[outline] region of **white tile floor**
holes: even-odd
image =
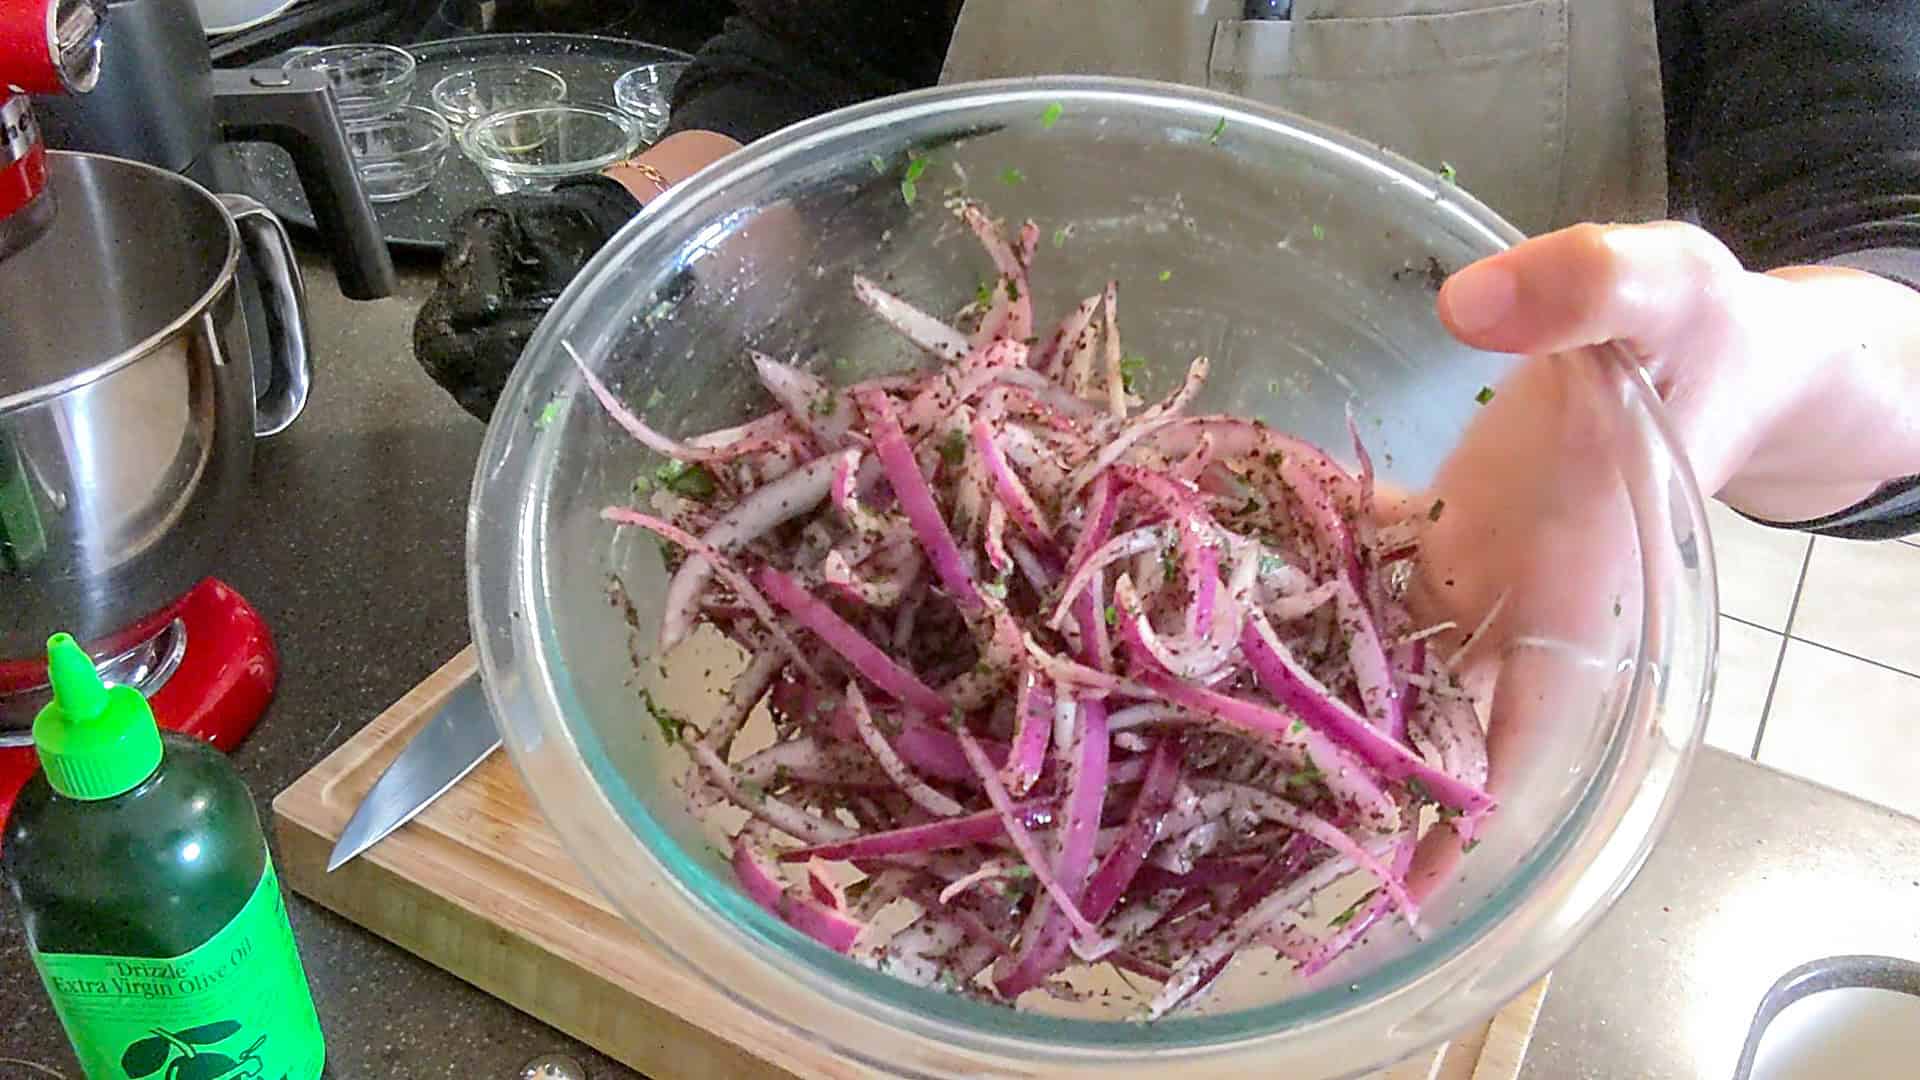
[[[1709,517],[1719,564],[1721,631],[1719,676],[1706,738],[1708,743],[1920,817],[1920,545],[1903,541],[1873,543],[1808,537],[1755,525],[1714,502]]]

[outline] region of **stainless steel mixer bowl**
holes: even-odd
[[[0,263],[0,662],[33,659],[56,629],[96,643],[160,611],[208,574],[246,485],[256,427],[270,427],[299,402],[255,402],[247,328],[235,297],[235,271],[244,250],[252,246],[282,332],[275,351],[292,362],[304,401],[303,299],[291,248],[272,216],[247,200],[217,197],[183,177],[145,165],[96,155],[50,153],[50,188],[57,202],[54,226],[28,248]]]

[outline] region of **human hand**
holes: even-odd
[[[491,199],[463,215],[453,225],[438,284],[416,317],[413,339],[416,358],[433,379],[478,419],[488,419],[529,338],[568,282],[641,206],[621,184],[601,176],[567,182],[551,192],[516,193]]]
[[[1528,355],[1470,425],[1428,492],[1407,501],[1407,515],[1444,500],[1444,515],[1425,530],[1415,598],[1423,619],[1476,627],[1505,596],[1498,618],[1462,669],[1488,705],[1493,788],[1497,795],[1557,752],[1551,742],[1584,730],[1576,710],[1591,710],[1638,636],[1643,557],[1658,557],[1672,539],[1636,532],[1636,521],[1664,518],[1674,502],[1664,490],[1640,508],[1630,507],[1621,477],[1641,470],[1639,433],[1628,428],[1608,366],[1636,362],[1664,401],[1672,431],[1702,490],[1766,520],[1797,521],[1820,517],[1856,502],[1888,479],[1920,471],[1919,299],[1906,287],[1848,270],[1820,266],[1753,274],[1702,230],[1671,222],[1625,227],[1580,226],[1535,239],[1454,274],[1439,294],[1439,315],[1460,340],[1480,348]],[[1427,849],[1421,861],[1431,871],[1443,857]]]
[[[607,174],[563,182],[551,193],[529,192],[496,197],[463,214],[450,228],[450,243],[436,289],[417,316],[414,329],[415,356],[428,373],[473,415],[486,421],[535,328],[579,269],[649,200],[739,145],[730,138],[710,132],[687,131],[667,137],[634,160],[608,168]]]

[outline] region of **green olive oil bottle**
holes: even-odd
[[[6,824],[0,865],[20,908],[33,959],[86,1074],[91,1080],[213,1080],[234,1077],[319,1080],[325,1062],[323,1037],[252,798],[222,753],[198,740],[159,731],[146,700],[133,687],[104,686],[87,655],[63,633],[48,642],[54,700],[37,716],[32,733],[43,771],[23,789]]]

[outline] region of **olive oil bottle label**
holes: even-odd
[[[37,954],[34,959],[89,1080],[253,1080],[318,1080],[324,1061],[323,1038],[270,859],[251,898],[225,928],[190,953],[166,959],[57,953]]]

